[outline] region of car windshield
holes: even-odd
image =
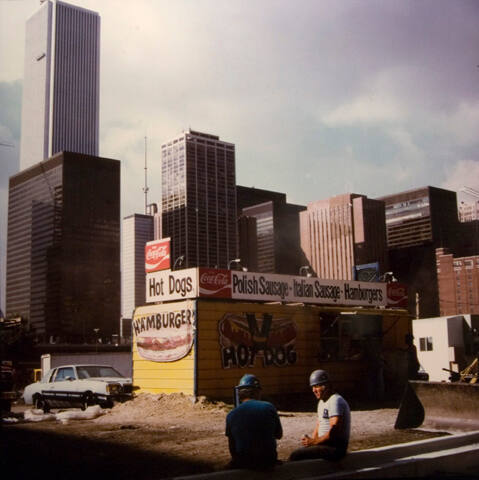
[[[120,373],[113,368],[109,366],[86,365],[88,366],[81,366],[77,367],[77,371],[79,379],[86,379],[92,377],[124,377]]]

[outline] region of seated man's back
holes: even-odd
[[[271,403],[252,398],[247,398],[237,407],[228,414],[226,420],[226,434],[229,440],[229,445],[232,458],[232,466],[252,468],[265,467],[274,465],[277,459],[276,438],[282,438],[282,427],[276,409]]]

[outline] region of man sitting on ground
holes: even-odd
[[[229,442],[229,448],[232,459],[229,467],[236,468],[263,469],[273,467],[277,461],[276,439],[282,438],[282,428],[276,408],[270,402],[260,401],[261,386],[257,377],[248,373],[241,378],[239,385],[236,388],[240,404],[226,416],[226,432]]]
[[[294,461],[306,459],[312,459],[323,458],[329,460],[338,460],[345,456],[349,442],[350,432],[350,409],[348,404],[343,397],[333,391],[327,372],[323,370],[314,370],[310,376],[310,385],[315,396],[319,400],[317,410],[318,414],[318,418],[316,426],[311,436],[305,435],[301,440],[303,447],[292,452],[290,456],[290,460]]]

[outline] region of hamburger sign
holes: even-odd
[[[185,301],[171,304],[155,305],[138,307],[135,311],[132,325],[134,336],[134,345],[139,356],[143,359],[158,362],[171,362],[176,361],[188,355],[193,345],[196,316],[195,301]]]

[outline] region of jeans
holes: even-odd
[[[314,446],[303,447],[296,449],[290,454],[289,461],[296,461],[308,459],[324,459],[334,461],[340,460],[342,458],[346,455],[346,448],[342,447],[338,447],[329,445],[312,445]]]

